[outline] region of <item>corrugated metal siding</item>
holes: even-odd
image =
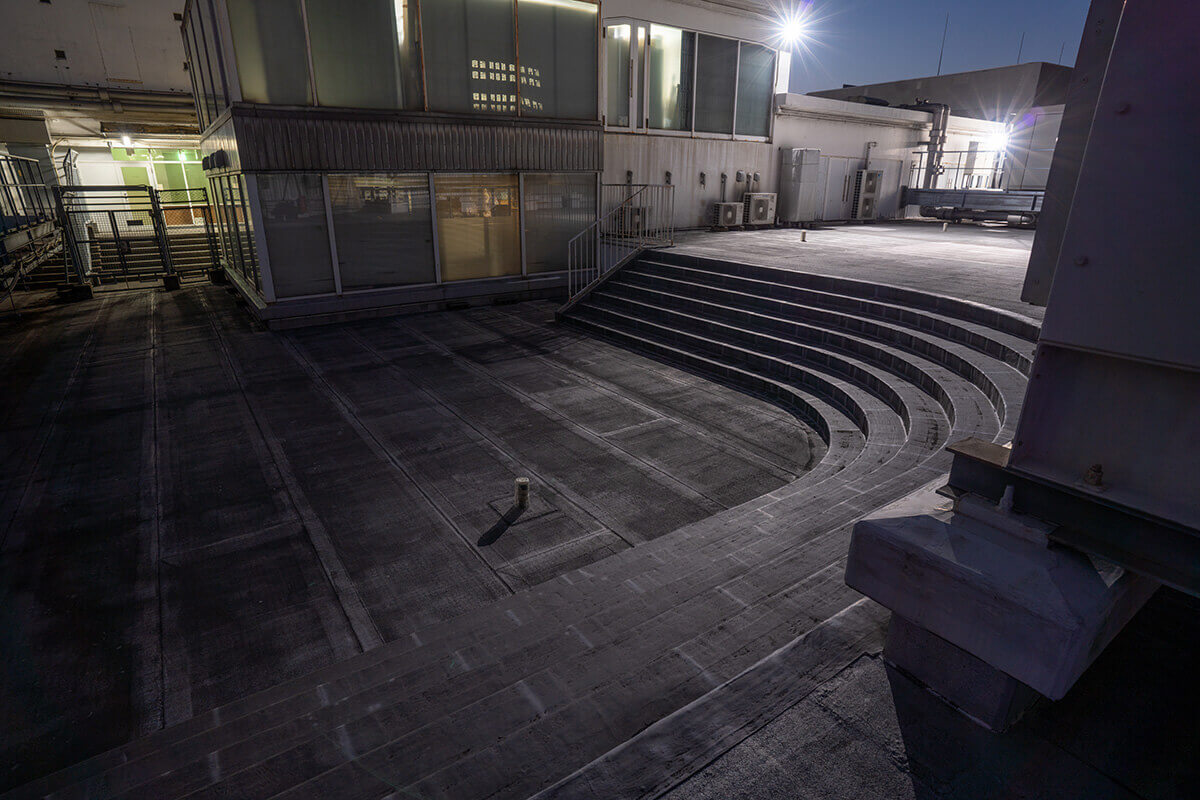
[[[395,171],[454,170],[509,171],[516,170],[597,171],[603,168],[603,133],[600,127],[559,127],[549,124],[478,121],[424,121],[397,119],[331,119],[299,114],[292,116],[239,115],[236,119],[238,150],[243,171],[296,170],[327,171]]]

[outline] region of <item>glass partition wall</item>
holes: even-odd
[[[608,129],[643,133],[656,132],[762,140],[770,135],[771,105],[776,75],[776,52],[768,47],[735,39],[634,20],[608,20],[603,27],[604,122]]]
[[[225,62],[244,102],[276,105],[431,111],[598,121],[598,73],[599,5],[593,0],[360,0],[350,4],[337,0],[188,0],[182,28],[201,131],[206,130],[230,103],[232,93],[227,87]],[[224,7],[232,47],[220,46],[217,10]]]
[[[263,284],[251,218],[260,225],[275,300],[341,295],[472,280],[512,278],[560,272],[567,268],[567,243],[596,219],[598,175],[592,172],[445,173],[262,173],[209,178],[225,269],[236,272],[262,292]],[[254,181],[259,216],[254,218],[246,189],[246,179]]]

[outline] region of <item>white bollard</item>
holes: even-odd
[[[530,480],[526,477],[517,477],[514,482],[514,503],[517,508],[523,510],[528,508],[529,500]]]
[[[806,235],[807,231],[802,229],[801,234],[801,242],[806,242]]]
[[[944,222],[942,228],[943,232],[947,232],[948,230],[948,222]]]

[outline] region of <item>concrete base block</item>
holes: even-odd
[[[180,287],[180,277],[176,274],[168,274],[163,276],[163,283],[165,290],[170,291],[178,290]]]
[[[228,279],[223,269],[212,269],[208,271],[207,275],[211,283],[218,285],[225,285],[229,283]]]
[[[914,516],[887,516],[887,509],[854,525],[845,582],[893,611],[900,617],[1052,699],[1060,699],[1158,587],[1157,583],[1075,550],[1053,544],[1047,537],[1052,528],[1037,520],[1002,510],[970,494],[959,499],[953,509]]]
[[[893,615],[889,626],[884,654],[886,661],[929,689],[964,714],[990,730],[1005,731],[1043,697],[1032,688],[941,638],[897,615]]]

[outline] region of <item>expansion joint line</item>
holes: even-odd
[[[0,552],[6,544],[9,535],[34,483],[44,453],[62,410],[72,391],[88,355],[94,347],[98,320],[107,312],[111,297],[104,297],[92,318],[87,336],[82,346],[58,401],[49,415],[49,420],[44,423],[43,434],[29,469],[25,484],[13,505],[8,519],[4,524],[4,530],[0,538]]]
[[[507,381],[476,365],[436,340],[409,326],[397,323],[428,346],[446,356],[465,370],[474,374],[530,407],[535,409],[549,418],[560,422],[594,444],[598,444],[625,457],[620,459],[642,472],[646,477],[662,485],[673,488],[685,497],[702,506],[711,515],[727,509],[722,503],[697,490],[660,468],[648,462],[631,452],[601,437]]]
[[[576,509],[600,524],[630,548],[637,544],[628,538],[616,527],[605,520],[603,510],[590,503],[561,482],[544,475],[529,465],[519,462],[506,449],[503,440],[469,419],[448,403],[418,383],[393,364],[368,341],[355,332],[350,332],[351,337],[380,362],[388,368],[399,373],[425,397],[473,431],[494,448],[499,457],[507,463],[520,464],[521,471],[532,476],[542,485],[553,487],[560,497],[573,505]]]
[[[331,385],[324,375],[296,346],[286,334],[281,334],[281,340],[298,365],[322,388],[324,394],[335,404],[343,418],[358,434],[376,455],[392,465],[410,483],[450,529],[461,539],[468,549],[496,578],[510,594],[515,592],[513,587],[496,568],[489,563],[470,539],[415,478],[401,460],[395,456],[366,423],[358,419],[350,403],[345,396]]]
[[[280,442],[272,431],[259,404],[247,390],[245,376],[233,357],[207,297],[201,292],[200,300],[221,353],[229,376],[241,395],[243,406],[267,447],[276,471],[282,482],[289,499],[307,534],[311,545],[342,610],[363,651],[379,646],[384,640],[357,592],[326,529],[307,500]]]

